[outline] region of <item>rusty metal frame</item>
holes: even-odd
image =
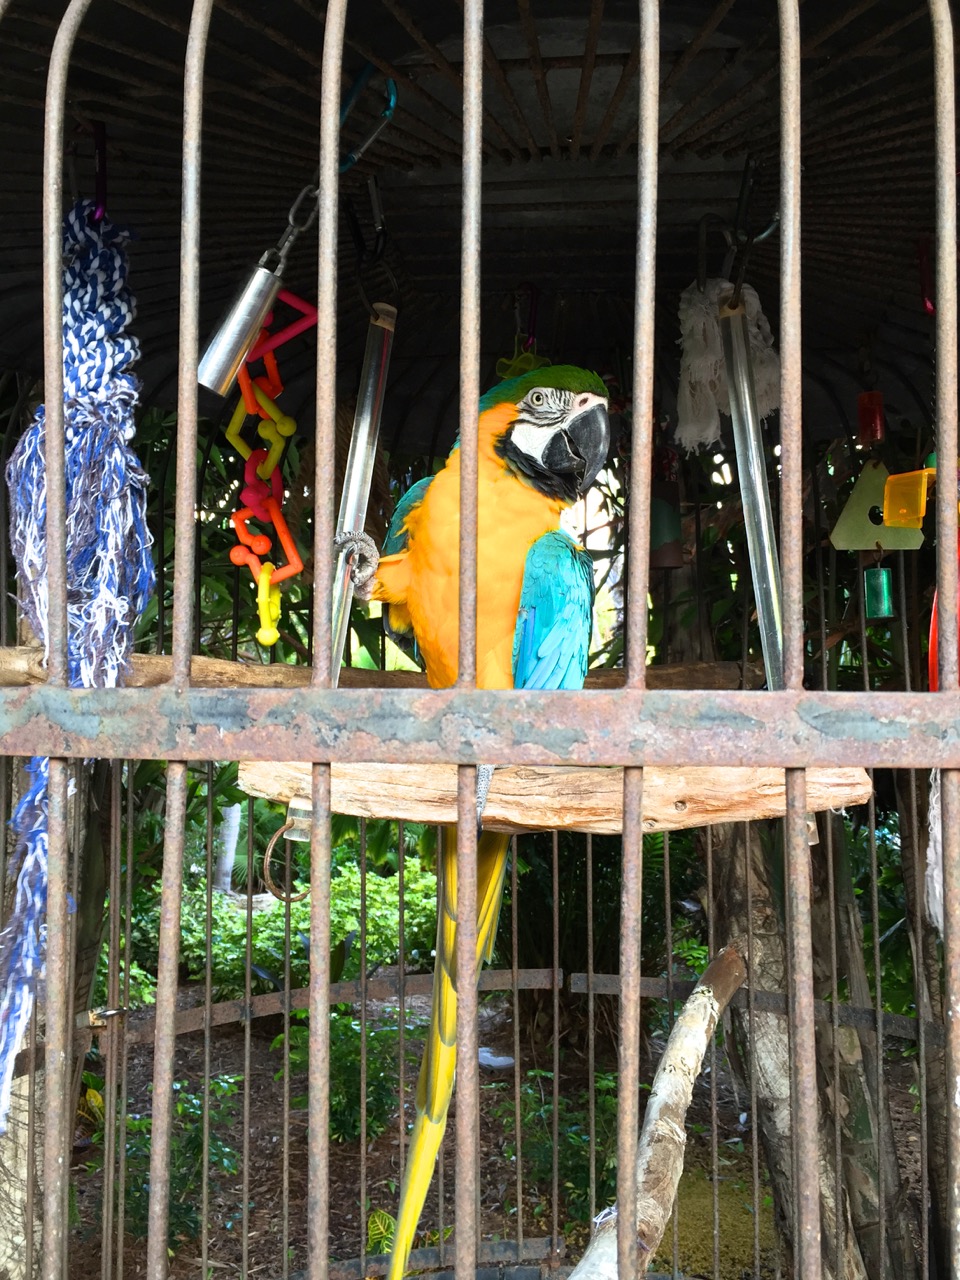
[[[70,1051],[67,796],[69,758],[112,757],[169,759],[155,1050],[155,1105],[148,1274],[165,1275],[170,1121],[187,760],[300,758],[314,761],[312,871],[309,1198],[310,1280],[327,1277],[327,1111],[329,960],[330,762],[429,760],[460,764],[458,878],[464,922],[475,919],[474,767],[480,763],[624,765],[624,859],[621,982],[620,1272],[628,1280],[638,1273],[632,1152],[636,1144],[639,1047],[642,766],[650,763],[777,764],[788,769],[787,844],[799,1269],[807,1280],[820,1276],[817,1127],[804,1121],[817,1107],[804,768],[815,763],[942,768],[948,1077],[960,1079],[960,677],[957,654],[957,484],[956,155],[953,28],[948,0],[931,0],[937,139],[937,432],[941,474],[938,495],[941,693],[831,694],[802,689],[802,548],[791,532],[801,524],[800,45],[797,0],[779,0],[783,564],[787,690],[778,693],[647,691],[644,682],[653,356],[659,84],[658,0],[640,0],[638,118],[626,138],[639,138],[633,465],[627,683],[623,691],[555,695],[476,691],[476,422],[479,391],[480,235],[484,49],[482,0],[464,0],[462,254],[460,404],[463,498],[461,509],[460,675],[453,690],[331,690],[329,678],[332,504],[321,501],[315,520],[314,668],[310,690],[211,690],[191,687],[198,326],[198,285],[203,67],[213,0],[194,0],[185,71],[173,677],[169,685],[149,690],[75,691],[66,687],[66,606],[60,249],[65,101],[72,48],[91,0],[70,0],[54,41],[47,87],[44,154],[43,277],[49,544],[49,667],[44,687],[0,690],[0,754],[42,753],[51,755],[47,990],[43,1280],[61,1280],[65,1250]],[[317,477],[332,471],[336,373],[336,263],[338,110],[347,0],[330,0],[326,13],[321,106],[317,388]],[[462,923],[457,948],[463,988],[458,1017],[457,1280],[473,1276],[477,1258],[476,1167],[476,930]],[[960,1274],[960,1106],[949,1112],[951,1261]],[[541,68],[537,87],[552,138],[554,132]],[[142,741],[144,716],[151,724],[150,742]]]

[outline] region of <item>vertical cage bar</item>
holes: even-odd
[[[61,687],[67,683],[66,491],[65,486],[62,317],[63,292],[61,248],[63,143],[68,72],[71,52],[91,0],[71,0],[57,31],[52,50],[47,83],[44,126],[43,259],[43,339],[45,402],[47,637],[48,681]],[[69,992],[72,974],[71,937],[67,910],[69,877],[67,820],[68,762],[49,760],[48,807],[45,1080],[46,1109],[43,1160],[43,1202],[44,1230],[41,1257],[41,1280],[59,1280],[66,1267],[66,1201],[69,1172],[69,1152],[72,1040],[69,1019]]]
[[[62,686],[67,683],[66,514],[64,440],[63,359],[62,315],[63,302],[62,226],[63,222],[63,144],[68,71],[73,47],[91,0],[70,0],[54,40],[48,75],[44,118],[43,205],[43,354],[44,358],[46,498],[47,618],[47,670],[49,683]]]
[[[248,1016],[243,1023],[243,1086],[242,1109],[241,1192],[242,1197],[240,1218],[241,1234],[241,1273],[246,1276],[249,1270],[250,1214],[250,1142],[252,1109],[251,1087],[252,1020]],[[254,840],[254,800],[249,796],[247,804],[247,859],[248,871],[245,895],[244,996],[246,1007],[251,1009],[252,993],[253,888],[252,873],[255,849]]]
[[[333,473],[336,406],[337,280],[340,117],[340,93],[347,0],[331,0],[327,7],[324,31],[320,109],[320,145],[318,191],[317,373],[314,499],[314,571],[312,679],[313,687],[330,687],[333,646],[332,630],[334,495],[329,480]]]
[[[459,623],[458,685],[469,688],[476,684],[477,483],[480,344],[480,259],[482,148],[483,0],[465,0],[463,11],[464,18],[462,208],[460,343],[459,461],[460,472]]]
[[[184,76],[181,237],[180,252],[179,359],[177,426],[175,517],[175,543],[177,550],[174,566],[172,659],[172,682],[178,691],[189,685],[193,632],[197,486],[197,422],[199,334],[200,189],[204,66],[213,0],[194,0],[187,42]]]
[[[69,1138],[72,1134],[70,1109],[72,1044],[68,995],[72,980],[68,902],[68,845],[67,802],[69,766],[67,760],[49,760],[48,807],[48,889],[47,912],[45,1062],[45,1107],[43,1209],[44,1224],[41,1263],[41,1280],[60,1280],[65,1270],[67,1245],[65,1204],[69,1174]]]
[[[807,830],[805,771],[788,768],[786,775],[787,813],[785,823],[787,898],[787,938],[789,961],[790,1028],[793,1069],[792,1110],[796,1171],[795,1202],[797,1274],[808,1280],[819,1280],[821,1271],[819,1192],[818,1101],[813,988],[810,855]]]
[[[368,1002],[367,979],[368,902],[367,895],[367,820],[361,817],[359,858],[360,882],[360,971],[359,975],[360,1075],[359,1208],[359,1253],[362,1271],[366,1271],[366,1242],[365,1219],[367,1200],[367,1097],[368,1075],[367,1040],[367,1016]],[[402,857],[402,848],[398,853],[398,859]]]
[[[659,0],[640,0],[640,62],[637,238],[633,362],[633,417],[631,451],[631,484],[628,534],[626,614],[626,686],[640,689],[645,686],[650,529],[650,497],[653,438],[653,396],[655,365],[655,302],[660,50],[659,19]]]
[[[556,1256],[559,1252],[560,1227],[559,1222],[559,1144],[560,1056],[560,991],[559,898],[560,894],[559,873],[559,845],[558,832],[554,829],[552,837],[551,878],[552,916],[551,926],[552,942],[552,1032],[553,1036],[551,1104],[552,1114],[552,1145],[551,1227],[552,1248]]]
[[[330,801],[330,767],[314,764],[312,773],[311,888],[308,1091],[308,1185],[307,1204],[308,1280],[326,1280],[328,1273],[329,1200],[329,1074],[330,1052],[329,1001],[330,975],[330,878],[331,852]],[[328,664],[321,668],[321,676],[330,677]],[[329,634],[329,612],[327,608],[327,625]]]
[[[123,1036],[123,1020],[113,1017],[100,1041],[104,1065],[103,1170],[103,1202],[101,1229],[101,1280],[112,1280],[114,1213],[114,1195],[116,1168],[117,1107],[119,1058]],[[120,900],[121,874],[121,779],[122,763],[114,762],[110,769],[109,881],[108,896],[107,953],[109,959],[107,977],[107,1003],[110,1009],[117,1010],[120,1006],[119,976],[121,959],[120,942],[121,909]]]
[[[517,1238],[518,1252],[522,1255],[524,1232],[523,1172],[523,1139],[521,1119],[521,1075],[519,991],[518,982],[518,885],[517,862],[517,838],[515,834],[511,841],[511,982],[513,1034],[514,1084],[515,1178],[517,1213]]]
[[[636,1155],[639,1127],[641,950],[642,820],[643,769],[624,769],[623,845],[620,931],[620,1026],[617,1137],[617,1266],[621,1280],[635,1280],[641,1266],[645,1269],[648,1257],[638,1261]]]
[[[591,1223],[597,1214],[597,1190],[596,1167],[597,1159],[596,1126],[596,997],[594,987],[594,924],[593,901],[593,855],[592,834],[586,833],[585,838],[586,920],[586,951],[588,1041],[587,1046],[588,1079],[589,1167],[589,1214]]]
[[[801,689],[803,674],[803,647],[802,442],[800,224],[800,44],[798,0],[779,0],[780,56],[780,363],[781,367],[780,408],[782,482],[781,487],[781,564],[783,595],[783,640],[784,678],[787,689]]]
[[[956,148],[954,37],[949,0],[929,0],[933,39],[936,131],[936,213],[937,219],[936,310],[936,437],[939,472],[937,490],[939,636],[938,653],[940,690],[947,693],[958,688],[957,613],[957,373]],[[943,843],[944,957],[947,1081],[960,1080],[960,842],[956,825],[960,819],[960,774],[954,769],[941,772],[941,808]],[[953,1274],[960,1274],[960,1108],[953,1106],[946,1117],[948,1157],[948,1256]]]
[[[477,1243],[478,1139],[476,1120],[479,1105],[477,957],[477,864],[476,767],[463,765],[458,771],[458,817],[456,863],[457,932],[456,937],[457,1007],[456,1142],[455,1223],[455,1280],[473,1280],[476,1270]]]
[[[205,854],[204,987],[203,991],[204,1011],[202,1066],[203,1092],[202,1115],[202,1154],[204,1175],[202,1183],[200,1261],[202,1275],[208,1275],[209,1239],[209,1205],[210,1101],[212,1054],[211,1008],[213,1003],[213,886],[215,870],[213,840],[213,765],[207,764],[207,790]]]
[[[937,494],[939,637],[939,689],[954,690],[958,687],[957,612],[957,423],[958,401],[957,372],[957,278],[956,149],[954,35],[949,0],[930,0],[933,41],[936,132],[936,206],[937,228],[936,291],[936,434],[938,477]]]
[[[154,1049],[153,1108],[150,1160],[150,1199],[148,1217],[147,1271],[151,1275],[164,1275],[168,1260],[168,1207],[170,1180],[170,1151],[175,1041],[175,1019],[178,982],[179,943],[187,787],[187,765],[181,762],[169,762],[167,769],[166,802],[159,936]]]

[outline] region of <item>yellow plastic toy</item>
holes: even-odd
[[[261,625],[256,634],[257,642],[267,647],[274,645],[280,637],[277,627],[281,612],[280,591],[278,586],[272,586],[270,581],[276,567],[266,561],[261,568],[257,586],[257,605]]]
[[[883,512],[884,525],[901,528],[920,529],[926,512],[928,488],[936,476],[936,467],[926,467],[919,470],[891,475],[887,478],[884,489]]]
[[[261,479],[268,479],[279,463],[286,440],[296,433],[296,421],[291,417],[283,413],[272,399],[254,382],[253,389],[258,404],[265,415],[257,424],[257,432],[268,444],[267,458],[256,470]],[[243,440],[241,432],[248,415],[245,400],[241,395],[226,431],[226,437],[244,460],[248,459],[252,451],[250,446]]]

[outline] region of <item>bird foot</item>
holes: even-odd
[[[352,553],[352,561],[350,573],[355,595],[366,602],[371,599],[374,581],[379,562],[379,552],[373,539],[363,531],[345,531],[335,534],[334,543],[337,550]]]
[[[477,829],[478,839],[482,831],[482,820],[493,775],[496,766],[486,765],[478,765],[476,775],[476,795]]]

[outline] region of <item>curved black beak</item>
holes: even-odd
[[[606,406],[601,401],[592,405],[570,421],[564,430],[573,449],[582,463],[582,469],[577,466],[577,486],[581,495],[587,492],[606,462],[610,444],[610,425]]]

